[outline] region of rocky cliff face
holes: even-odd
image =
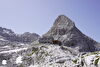
[[[85,35],[76,27],[74,22],[67,17],[63,15],[60,15],[55,21],[51,29],[45,34],[40,38],[39,35],[32,33],[34,34],[27,32],[26,33],[19,35],[17,35],[12,31],[8,29],[4,28],[0,28],[0,67],[100,67],[100,43],[99,43],[95,41],[89,37]]]
[[[76,27],[74,22],[67,17],[63,15],[62,15],[58,16],[58,17],[55,21],[52,28],[45,34],[42,36],[47,37],[49,36],[52,37],[56,40],[58,40],[62,42],[64,46],[65,44],[66,46],[74,48],[80,52],[85,52],[83,51],[88,52],[96,51],[98,49],[96,48],[95,47],[97,43],[97,42],[92,39],[89,37],[85,35]]]

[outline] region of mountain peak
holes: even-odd
[[[59,15],[61,16],[58,16],[50,30],[45,34],[44,33],[43,37],[53,37],[55,41],[56,40],[57,40],[61,42],[62,42],[62,44],[69,47],[73,47],[77,50],[81,52],[88,51],[86,52],[91,51],[95,51],[96,50],[95,47],[97,45],[94,45],[98,43],[89,37],[85,35],[76,27],[74,22],[64,15]]]
[[[63,35],[66,34],[66,33],[74,28],[76,28],[75,25],[75,23],[66,16],[64,15],[59,15],[55,21],[52,27],[45,35],[46,36],[59,35]],[[43,34],[43,36],[44,36],[44,35]],[[59,36],[57,36],[57,37],[58,37]]]
[[[74,22],[67,17],[68,16],[63,15],[59,15],[55,21],[54,26],[55,26],[61,29],[62,28],[66,29],[67,27],[67,29],[70,28],[74,27],[75,26]]]

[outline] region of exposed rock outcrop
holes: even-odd
[[[52,28],[45,34],[41,37],[39,37],[39,35],[32,33],[27,32],[23,34],[19,35],[20,34],[16,34],[12,31],[8,29],[0,27],[0,67],[100,67],[100,43],[97,42],[85,35],[76,27],[74,22],[67,17],[63,15],[60,15],[56,20]]]
[[[0,37],[4,39],[5,40],[7,40],[13,42],[17,42],[26,43],[30,43],[36,40],[41,36],[37,35],[39,34],[26,32],[22,34],[16,34],[10,29],[8,29],[0,27]]]
[[[25,56],[27,50],[28,53],[31,52],[31,49],[29,49],[30,44],[35,41],[40,37],[38,34],[32,33],[27,32],[23,34],[15,34],[12,30],[0,27],[0,67],[21,67],[19,66],[22,62],[22,60],[21,60],[23,56]]]
[[[58,40],[62,42],[62,45],[66,45],[67,46],[72,47],[81,52],[85,52],[83,51],[88,52],[96,51],[97,50],[96,46],[97,42],[85,35],[76,27],[74,22],[67,17],[63,15],[62,15],[58,16],[58,17],[55,21],[52,28],[45,34],[42,36],[47,37],[49,37],[50,36],[54,38],[54,40]]]

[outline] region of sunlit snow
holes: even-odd
[[[0,39],[2,41],[7,41],[5,39],[1,38]]]
[[[7,62],[8,61],[4,60],[2,62],[3,65],[7,64]]]
[[[18,56],[20,57],[17,57],[16,62],[16,64],[22,63],[22,56]]]
[[[21,49],[17,49],[6,51],[4,51],[0,52],[1,53],[8,53],[17,52],[23,50],[27,50],[27,48],[19,48]]]
[[[85,60],[88,65],[90,65],[93,59],[94,57],[95,59],[95,55],[93,55],[85,57]]]

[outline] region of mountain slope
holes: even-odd
[[[59,16],[58,17],[55,21],[53,25],[49,31],[45,34],[44,33],[43,37],[49,37],[49,36],[54,38],[54,40],[58,40],[62,42],[64,46],[65,45],[69,47],[73,47],[80,51],[81,52],[85,52],[83,51],[88,52],[96,51],[97,50],[96,45],[98,43],[89,37],[85,35],[76,27],[74,22],[67,17],[63,15],[61,15]]]

